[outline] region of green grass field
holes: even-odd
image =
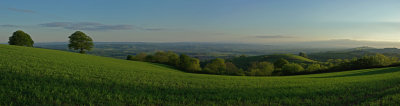
[[[83,104],[106,105],[157,105],[161,104],[168,105],[276,105],[396,105],[400,104],[400,68],[396,67],[348,71],[344,72],[329,73],[308,75],[273,77],[261,77],[227,76],[186,73],[162,65],[124,60],[52,50],[4,45],[0,45],[0,105],[34,105],[38,104],[69,105]]]

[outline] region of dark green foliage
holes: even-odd
[[[181,54],[179,58],[180,58],[179,68],[185,71],[190,72],[197,72],[201,71],[200,63],[198,59],[192,58],[187,55],[183,54]]]
[[[199,59],[194,58],[190,58],[190,62],[188,67],[185,69],[189,72],[198,72],[202,70],[201,66],[200,68],[200,63]]]
[[[179,64],[180,60],[179,59],[179,55],[173,52],[169,51],[168,53],[167,51],[168,60],[168,64],[172,66],[176,66],[176,68]]]
[[[135,56],[128,55],[128,60],[141,61],[151,62],[155,63],[159,63],[169,65],[180,69],[187,72],[199,72],[201,71],[200,62],[198,59],[189,57],[188,55],[183,54],[179,56],[175,53],[170,51],[167,52],[159,51],[152,55],[148,55],[144,53],[140,53]]]
[[[7,42],[11,45],[24,46],[30,47],[33,47],[34,42],[31,38],[29,34],[26,33],[21,30],[17,30],[19,31],[14,32],[12,36],[10,37],[9,38],[9,42]]]
[[[282,68],[284,65],[290,63],[285,59],[281,58],[277,60],[274,62],[274,64],[275,68]]]
[[[254,62],[256,63],[252,63],[252,64],[249,70],[250,70],[250,74],[248,75],[255,76],[271,76],[274,70],[274,65],[268,62]]]
[[[231,75],[242,75],[240,74],[244,72],[239,72],[244,70],[240,70],[240,69],[236,67],[236,65],[231,62],[225,62],[226,69],[226,73],[224,74]]]
[[[156,60],[153,55],[148,55],[145,57],[145,61],[148,62],[156,62]]]
[[[303,52],[301,52],[300,51],[299,56],[306,58],[308,58],[307,54]]]
[[[157,52],[153,55],[155,60],[154,61],[158,63],[167,64],[169,61],[169,57],[167,53],[162,51],[159,51]]]
[[[182,54],[178,57],[180,58],[179,67],[179,68],[184,70],[188,69],[188,66],[190,66],[190,61],[191,57],[187,56],[189,55]]]
[[[214,74],[226,74],[226,65],[224,60],[219,58],[212,60],[212,62],[208,64],[204,67],[204,72]]]
[[[309,65],[308,65],[305,71],[310,72],[321,70],[323,69],[320,64],[311,64]]]
[[[276,61],[280,59],[284,59],[292,63],[304,63],[308,64],[318,62],[313,60],[299,56],[291,54],[274,54],[272,55],[251,56],[248,56],[238,57],[226,60],[229,61],[231,61],[233,63],[239,68],[241,68],[245,70],[248,70],[252,63],[257,62],[261,62],[266,61],[271,63],[275,63]],[[279,70],[279,67],[278,68]]]
[[[127,60],[134,60],[135,56],[129,55],[127,56]]]
[[[298,73],[304,71],[304,69],[301,65],[294,63],[288,63],[290,64],[285,64],[282,68],[282,72],[287,75]]]
[[[129,55],[127,57],[128,60],[139,61],[146,61],[147,54],[145,53],[141,53],[137,54],[135,56]]]
[[[93,47],[94,46],[92,38],[91,38],[84,33],[80,31],[77,31],[70,36],[69,37],[70,41],[69,39],[69,46],[68,44],[69,49],[78,50],[80,51],[78,52],[83,54],[87,52],[84,50],[90,51]]]
[[[147,56],[147,54],[145,53],[139,53],[138,55],[137,53],[134,59],[134,60],[139,61],[145,61]]]
[[[385,56],[381,54],[376,54],[372,56],[364,56],[361,58],[357,59],[357,58],[351,60],[337,62],[338,65],[334,68],[344,69],[342,70],[349,69],[361,69],[365,68],[380,67],[388,66],[394,64],[392,63],[397,63],[397,59],[395,58],[390,58]]]
[[[275,60],[274,64],[271,67],[271,63],[265,61],[263,62],[253,62],[246,66],[242,66],[242,68],[237,67],[238,65],[231,62],[233,60],[227,60],[230,61],[226,63],[224,59],[215,59],[211,61],[202,63],[205,65],[202,72],[199,61],[199,60],[183,54],[179,56],[175,53],[170,51],[168,52],[159,51],[152,55],[147,55],[144,53],[140,53],[135,56],[128,55],[130,56],[126,57],[130,60],[151,62],[165,64],[175,67],[187,72],[206,73],[210,74],[231,75],[266,76],[294,75],[304,74],[319,73],[337,71],[341,71],[357,69],[361,69],[377,67],[383,67],[388,66],[394,64],[399,64],[398,59],[394,57],[390,58],[385,56],[381,54],[377,54],[373,56],[365,56],[359,59],[355,58],[351,60],[345,59],[331,59],[326,62],[319,62],[310,60],[303,57],[291,55],[284,54],[280,55],[275,55],[259,56],[248,57],[242,56],[242,57],[233,59],[237,63],[241,64],[239,60],[246,62],[260,60]],[[288,65],[289,63],[285,58],[295,61],[292,64]],[[286,57],[284,58],[278,58],[276,57]],[[287,65],[285,68],[282,67]],[[244,68],[245,70],[241,69]]]

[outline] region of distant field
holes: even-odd
[[[43,104],[66,105],[86,104],[89,105],[158,105],[162,104],[167,105],[266,105],[396,105],[400,104],[400,67],[359,70],[342,72],[307,75],[275,77],[261,77],[227,76],[186,73],[168,67],[163,65],[131,61],[88,55],[52,50],[4,45],[0,45],[0,105],[28,105]]]

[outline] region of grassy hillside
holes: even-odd
[[[297,55],[289,54],[274,54],[272,55],[267,55],[257,56],[243,57],[239,57],[228,60],[229,61],[233,61],[231,62],[238,66],[237,67],[245,69],[250,66],[251,63],[254,62],[258,62],[267,61],[273,63],[277,60],[281,58],[288,60],[289,62],[298,63],[309,63],[318,62],[307,58],[305,58]]]
[[[368,105],[395,105],[400,103],[400,68],[384,68],[309,75],[274,77],[259,77],[225,76],[185,73],[161,65],[123,60],[51,50],[3,45],[0,45],[0,105],[13,105],[58,104],[68,105],[81,104],[132,105],[136,104],[153,105],[163,104],[176,105],[180,104],[189,105],[208,105],[212,104],[223,105],[241,105],[248,104],[271,105],[341,105],[347,104]]]

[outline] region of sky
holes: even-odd
[[[31,35],[32,39],[36,42],[67,42],[70,35],[77,30],[82,31],[98,42],[230,42],[253,43],[300,42],[341,39],[400,42],[400,0],[0,0],[0,43],[6,43],[14,31],[18,30],[22,30]]]

